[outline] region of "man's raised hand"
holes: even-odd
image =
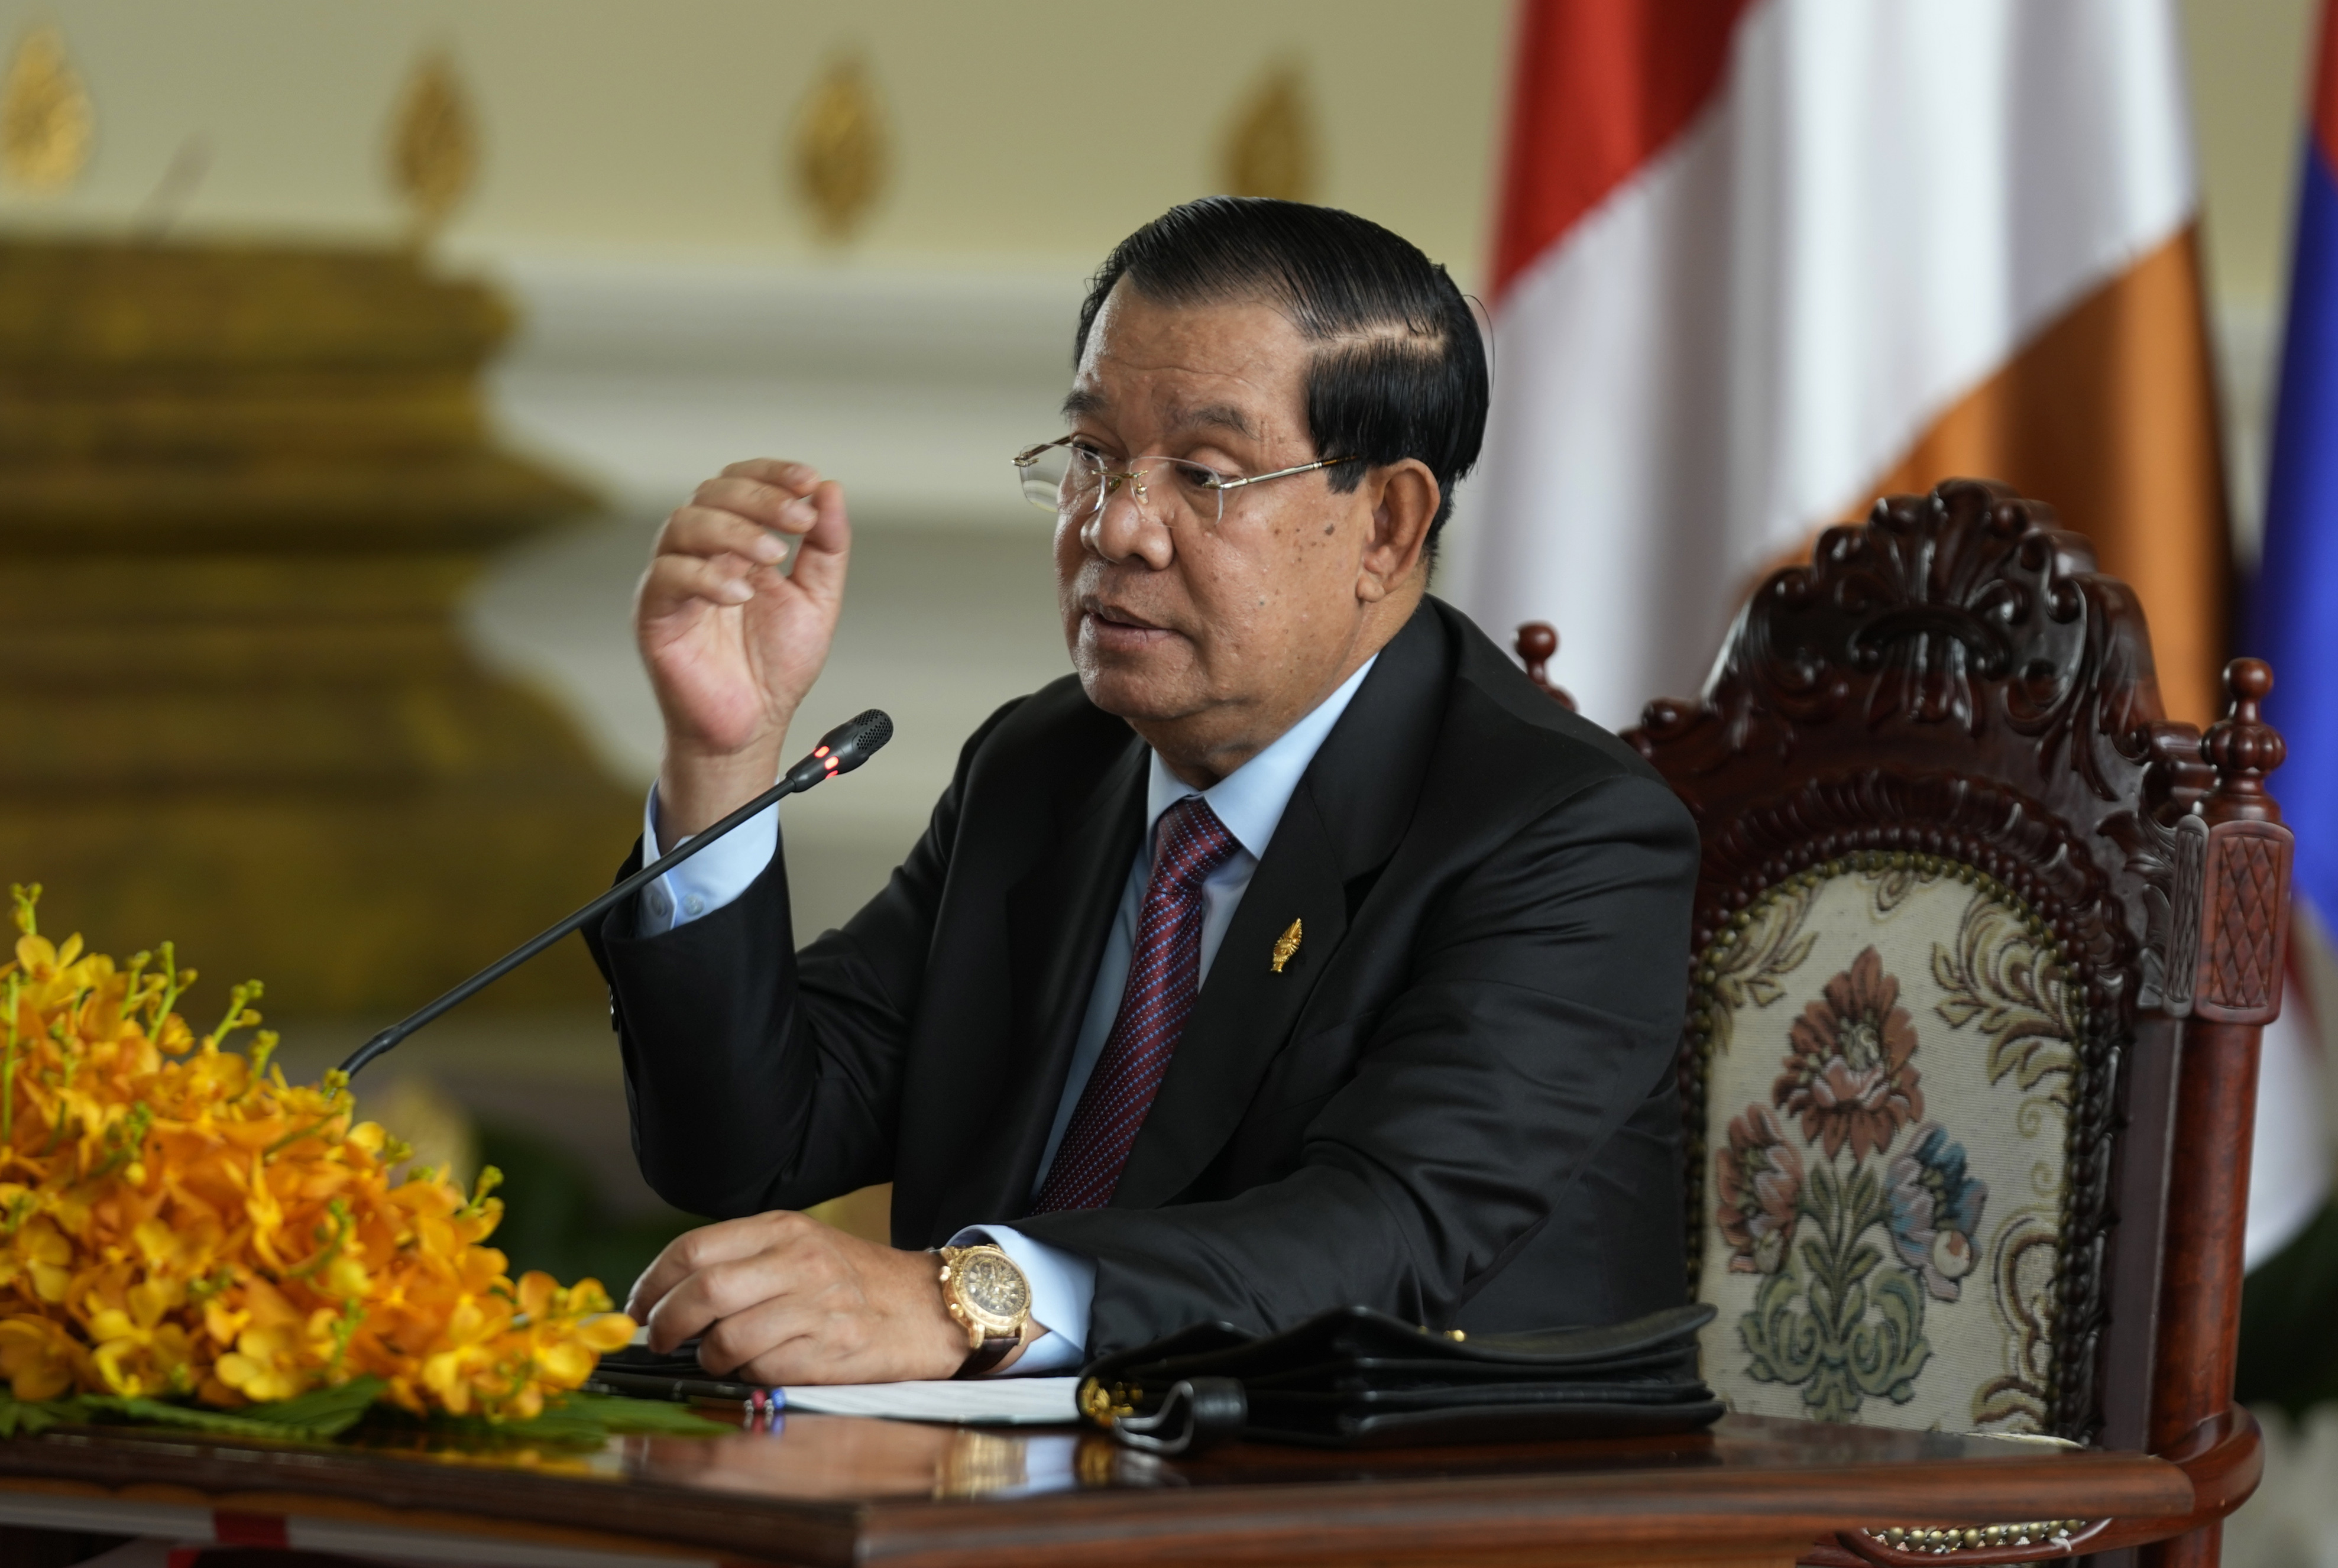
[[[666,519],[636,594],[636,639],[663,718],[666,747],[658,786],[661,838],[673,843],[703,828],[771,784],[776,777],[789,724],[826,661],[840,607],[850,541],[841,487],[804,465],[760,458],[730,466]],[[783,534],[801,540],[791,568],[782,571]]]

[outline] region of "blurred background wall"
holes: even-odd
[[[496,812],[397,837],[369,863],[387,882],[455,859],[479,866],[478,921],[337,990],[304,956],[269,998],[295,1064],[319,1068],[457,975],[456,947],[484,960],[606,878],[656,763],[657,723],[625,626],[630,589],[661,515],[728,460],[763,453],[807,458],[846,483],[858,534],[846,622],[803,732],[873,704],[895,714],[900,736],[876,766],[789,808],[798,926],[814,932],[856,907],[916,833],[965,736],[997,703],[1063,672],[1042,521],[1015,499],[1006,455],[1053,432],[1081,281],[1119,237],[1174,201],[1219,190],[1288,195],[1347,206],[1410,236],[1472,289],[1483,276],[1506,79],[1507,0],[1189,0],[1176,7],[810,0],[0,0],[0,58],[24,67],[30,40],[56,45],[88,132],[67,178],[0,185],[0,254],[51,255],[68,242],[112,254],[234,245],[252,253],[358,252],[444,285],[482,283],[511,311],[508,340],[488,330],[448,364],[476,381],[482,423],[464,439],[528,468],[568,500],[430,557],[451,638],[447,685],[506,694],[459,722],[502,734],[543,720],[531,767],[496,775]],[[457,1152],[535,1170],[542,1197],[511,1191],[546,1266],[619,1272],[672,1223],[634,1178],[599,987],[574,956],[538,983],[485,999],[410,1044],[369,1088]],[[2310,0],[2186,0],[2183,7],[2237,554],[2253,559],[2312,22]],[[124,951],[172,935],[196,961],[238,939],[195,918],[164,929],[89,930],[96,946]],[[339,941],[332,922],[291,903],[233,906],[309,954]],[[139,549],[83,554],[93,594],[145,570]],[[338,557],[335,594],[392,573],[387,546]],[[16,839],[9,878],[58,878]],[[73,888],[52,886],[60,919],[74,912]]]

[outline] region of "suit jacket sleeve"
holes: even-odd
[[[1309,1124],[1298,1169],[1231,1199],[1143,1210],[1101,1210],[1029,1216],[1017,1225],[1029,1237],[1094,1259],[1098,1267],[1087,1350],[1093,1356],[1143,1343],[1197,1321],[1222,1320],[1255,1333],[1276,1330],[1337,1304],[1369,1303],[1410,1322],[1445,1326],[1489,1272],[1533,1238],[1560,1196],[1671,1073],[1685,1003],[1682,971],[1699,853],[1694,821],[1668,788],[1648,777],[1624,774],[1589,785],[1536,819],[1458,883],[1425,929],[1407,983],[1378,1018],[1349,1022],[1364,1032],[1354,1073]]]
[[[780,1208],[800,1209],[891,1177],[902,1062],[973,755],[1015,705],[1007,704],[970,738],[926,830],[884,888],[844,926],[796,953],[786,883],[784,833],[769,867],[733,904],[653,938],[636,936],[632,900],[613,912],[585,937],[610,986],[613,1019],[620,1036],[637,1160],[645,1180],[664,1200],[689,1212],[721,1219]],[[619,877],[639,866],[639,844]]]

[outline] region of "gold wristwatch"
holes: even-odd
[[[940,1283],[948,1315],[967,1330],[969,1354],[955,1376],[972,1377],[996,1367],[1021,1341],[1031,1313],[1030,1290],[1024,1274],[1002,1249],[987,1243],[969,1247],[941,1247]]]

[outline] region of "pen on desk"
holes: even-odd
[[[720,1379],[677,1377],[659,1374],[596,1370],[586,1385],[589,1391],[688,1404],[717,1403],[727,1410],[743,1409],[756,1414],[785,1408],[785,1396],[780,1388]]]

